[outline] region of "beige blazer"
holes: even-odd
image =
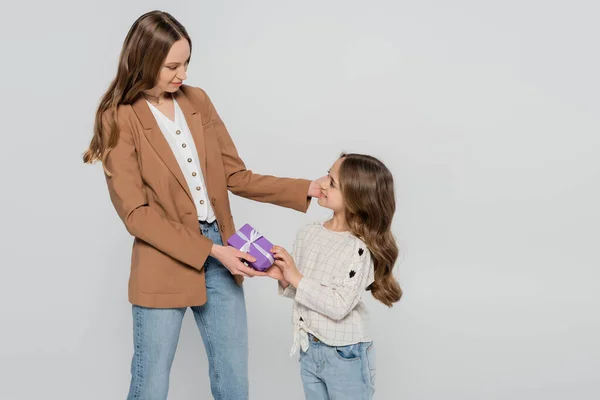
[[[111,200],[128,231],[134,237],[129,284],[129,299],[132,304],[154,308],[168,308],[203,305],[207,300],[203,267],[213,243],[201,234],[194,203],[182,172],[170,147],[145,100],[141,97],[132,104],[119,106],[117,122],[120,130],[120,138],[117,145],[108,155],[106,165],[112,176],[106,178]],[[196,146],[208,195],[219,225],[224,244],[235,230],[227,191],[246,198],[290,208],[303,212],[307,210],[311,199],[307,197],[310,180],[283,178],[256,174],[245,167],[227,130],[206,93],[201,89],[183,85],[175,94],[175,98],[184,114]],[[240,285],[243,277],[235,276]]]

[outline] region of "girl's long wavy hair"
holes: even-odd
[[[396,206],[393,177],[387,167],[378,159],[369,155],[355,154],[341,154],[342,161],[339,173],[339,185],[344,199],[346,219],[351,232],[366,243],[374,261],[375,280],[369,289],[377,300],[390,307],[402,297],[402,291],[399,284],[393,274],[393,269],[398,257],[399,252],[397,244],[391,230],[391,225]]]
[[[117,109],[120,104],[132,104],[144,90],[152,89],[156,85],[162,66],[172,45],[182,39],[186,39],[189,43],[191,51],[191,40],[185,28],[170,14],[160,11],[151,11],[139,17],[131,27],[125,39],[121,52],[116,76],[101,99],[95,118],[93,135],[89,148],[83,153],[83,161],[88,164],[100,160],[107,175],[112,175],[106,168],[106,157],[119,141],[119,132],[117,124]]]

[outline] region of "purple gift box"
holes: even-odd
[[[270,242],[258,232],[249,224],[245,224],[231,237],[227,240],[227,244],[251,255],[256,258],[256,262],[248,263],[253,269],[262,272],[271,267],[274,261],[273,256],[270,252],[270,250],[274,245]]]

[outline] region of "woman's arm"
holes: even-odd
[[[209,255],[216,258],[234,275],[239,275],[250,277],[264,274],[245,265],[239,259],[244,259],[251,262],[255,262],[255,258],[232,247],[215,245],[211,240],[201,235],[199,231],[193,230],[180,223],[168,220],[159,215],[155,210],[149,207],[142,180],[137,157],[135,143],[132,132],[132,128],[125,115],[119,117],[120,138],[116,146],[109,154],[106,161],[106,165],[112,176],[106,178],[111,200],[117,212],[131,235],[144,241],[157,249],[194,268],[201,269]]]
[[[318,191],[315,187],[315,183],[305,179],[281,178],[273,176],[256,174],[247,169],[236,148],[224,124],[207,94],[201,89],[197,89],[205,105],[203,112],[203,120],[206,126],[213,125],[217,136],[223,160],[228,189],[234,194],[260,202],[265,202],[305,212],[310,204],[310,196],[318,196]]]

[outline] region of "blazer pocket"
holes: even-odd
[[[182,271],[178,271],[178,266],[173,265],[173,258],[158,250],[143,241],[136,239],[133,254],[133,264],[136,268],[132,270],[132,277],[136,282],[140,292],[151,294],[172,294],[181,293],[181,286],[177,283],[176,276]],[[187,268],[182,264],[179,268]]]

